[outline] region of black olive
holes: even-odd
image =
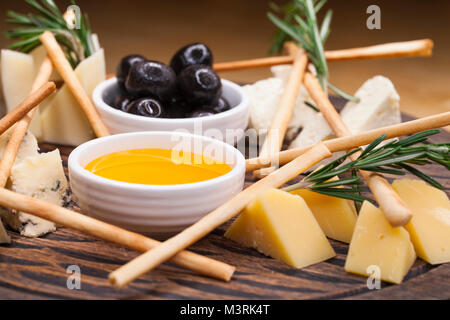
[[[179,50],[174,56],[171,61],[171,66],[177,75],[184,69],[189,66],[194,65],[207,65],[212,67],[213,63],[213,55],[211,51],[205,44],[199,43],[195,43],[186,46]]]
[[[183,70],[178,77],[178,86],[181,93],[189,104],[200,106],[204,106],[206,105],[211,106],[217,103],[222,94],[222,83],[220,78],[212,68],[202,65],[193,65]]]
[[[151,96],[165,102],[170,100],[172,96],[176,93],[177,80],[174,72],[170,67],[160,62],[152,61],[138,62],[132,67],[126,81],[125,86],[128,92],[133,95],[139,97],[146,97]]]
[[[216,114],[216,112],[214,110],[210,109],[198,109],[189,114],[189,118],[199,118],[211,116]]]
[[[192,112],[194,108],[185,101],[184,98],[181,97],[177,95],[172,98],[170,102],[167,106],[165,110],[165,114],[167,118],[171,118],[178,119],[186,118]]]
[[[119,110],[126,112],[126,109],[129,104],[133,101],[133,97],[132,97],[128,94],[124,92],[119,93],[114,99],[113,103],[113,107]]]
[[[164,109],[160,101],[153,98],[141,98],[130,103],[127,107],[125,111],[131,114],[148,117],[155,118],[162,118]]]
[[[140,62],[146,61],[146,58],[140,55],[132,54],[134,55],[129,55],[123,58],[120,62],[117,67],[116,74],[119,84],[123,85],[124,84],[133,65]]]
[[[226,99],[222,97],[219,100],[215,106],[210,109],[214,110],[217,113],[222,113],[230,110],[231,108],[230,104],[229,103]]]

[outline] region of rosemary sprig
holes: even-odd
[[[355,161],[344,163],[348,157],[362,150],[361,148],[353,150],[325,166],[313,172],[299,183],[288,187],[282,190],[289,191],[300,189],[308,189],[314,192],[335,197],[347,199],[355,201],[357,205],[366,200],[373,202],[374,201],[362,195],[362,191],[360,187],[363,183],[361,179],[357,174],[357,170],[362,170],[395,175],[402,176],[409,172],[433,186],[439,189],[443,189],[443,186],[433,178],[411,165],[415,165],[419,166],[434,163],[445,167],[450,171],[450,143],[438,144],[432,144],[427,141],[429,137],[438,134],[441,130],[427,130],[429,131],[420,132],[402,140],[396,140],[384,145],[381,143],[386,139],[386,135],[381,136],[369,145],[365,149]],[[334,180],[329,180],[345,173],[351,173],[351,177]]]
[[[20,14],[13,11],[8,11],[6,23],[19,26],[18,28],[9,31],[5,33],[8,38],[18,40],[8,47],[11,49],[26,53],[30,52],[41,44],[39,37],[43,32],[48,31],[52,32],[64,50],[68,59],[75,68],[80,62],[94,53],[91,31],[87,15],[80,16],[80,29],[70,28],[63,15],[53,0],[25,0],[37,13]],[[71,2],[75,5],[75,1]]]
[[[329,72],[324,49],[325,43],[330,33],[330,27],[333,14],[332,10],[327,11],[320,27],[317,18],[317,14],[326,3],[327,0],[293,0],[286,5],[282,7],[272,4],[271,6],[275,13],[285,16],[281,19],[272,13],[268,13],[268,17],[278,28],[275,37],[274,43],[271,49],[271,53],[281,52],[283,45],[286,41],[293,41],[301,45],[303,49],[307,52],[309,58],[314,65],[317,73],[318,78],[324,90],[330,89],[343,98],[352,101],[360,102],[358,98],[346,93],[329,83]]]

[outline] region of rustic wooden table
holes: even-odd
[[[369,291],[366,284],[366,278],[346,273],[344,267],[348,245],[331,240],[337,255],[334,259],[300,270],[295,270],[280,262],[264,256],[253,250],[243,248],[239,245],[222,237],[229,224],[228,224],[219,228],[189,249],[193,251],[236,266],[237,271],[231,283],[226,283],[204,277],[170,264],[165,264],[136,281],[126,289],[117,292],[109,285],[107,278],[109,273],[137,256],[136,252],[102,241],[73,230],[62,228],[56,232],[41,239],[25,239],[11,232],[13,240],[12,245],[0,247],[0,299],[201,299],[374,299],[450,299],[450,264],[431,266],[418,258],[402,285],[394,285],[383,283],[381,290]],[[68,277],[66,270],[70,265],[78,265],[81,270],[81,290],[68,290],[66,284]],[[450,194],[450,175],[440,167],[428,166],[425,171],[439,180],[445,187],[446,193]],[[444,132],[434,138],[436,142],[449,142],[450,133]],[[66,169],[67,158],[72,148],[60,147]],[[48,151],[55,149],[55,145],[42,145],[42,151]],[[249,177],[245,186],[255,182]]]

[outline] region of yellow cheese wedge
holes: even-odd
[[[43,130],[43,140],[50,143],[65,145],[77,146],[95,138],[95,136],[88,121],[81,108],[66,85],[64,85],[53,98],[42,104],[41,109],[41,118]],[[79,64],[75,72],[83,87],[90,98],[96,86],[105,79],[106,75],[104,51],[102,49]]]
[[[327,260],[336,255],[334,251],[306,203],[301,197],[275,189],[270,189],[253,200],[226,233],[226,237],[247,247],[255,248],[262,253],[282,261],[295,268],[301,268]]]
[[[33,56],[10,50],[1,50],[1,74],[3,89],[3,95],[5,99],[6,108],[6,112],[10,112],[20,104],[31,92],[36,73],[36,68]],[[34,116],[30,124],[30,130],[38,139],[42,136],[39,108],[35,112]]]
[[[438,264],[450,262],[450,202],[446,193],[433,187],[422,181],[404,179],[406,180],[398,180],[393,183],[394,189],[413,212],[413,217],[410,223],[406,227],[410,235],[418,256],[424,260],[431,264]]]
[[[351,242],[345,266],[345,271],[365,276],[370,276],[374,267],[379,269],[380,280],[393,283],[400,284],[416,259],[416,255],[408,233],[403,227],[393,228],[386,219],[381,211],[369,202],[366,201],[362,206]]]
[[[303,198],[314,215],[317,221],[327,237],[346,243],[350,243],[357,220],[357,213],[353,202],[348,200],[323,195],[307,190],[303,189],[290,192],[300,196]]]

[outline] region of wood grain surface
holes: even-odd
[[[348,245],[335,241],[331,242],[337,254],[335,258],[301,270],[295,270],[280,262],[260,254],[254,250],[246,249],[222,236],[230,223],[216,230],[210,235],[196,244],[190,250],[236,266],[237,271],[231,283],[226,283],[203,277],[171,264],[165,264],[141,278],[124,290],[116,291],[108,284],[107,277],[109,273],[138,255],[134,252],[66,228],[61,228],[56,232],[40,239],[28,239],[11,232],[13,243],[7,246],[0,246],[0,299],[200,299],[285,299],[289,300],[298,299],[450,299],[450,265],[431,266],[418,258],[402,285],[393,285],[382,282],[382,290],[371,291],[367,289],[366,278],[346,273],[344,267]],[[66,271],[72,264],[81,268],[81,290],[68,290],[66,283],[69,275]],[[439,180],[445,187],[447,194],[450,194],[450,183],[449,174],[440,167],[430,165],[424,170]],[[444,132],[434,138],[435,142],[450,141],[450,133]],[[67,158],[72,149],[59,146],[67,169]],[[43,144],[40,149],[44,152],[54,150],[56,146]],[[246,186],[254,182],[249,175]]]

